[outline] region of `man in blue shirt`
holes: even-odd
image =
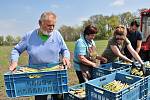
[[[69,68],[70,66],[70,54],[68,49],[65,43],[63,38],[59,32],[60,31],[54,30],[54,29],[56,21],[56,15],[52,12],[44,12],[41,16],[39,22],[39,28],[29,32],[25,35],[22,39],[13,49],[11,53],[11,58],[10,65],[9,69],[12,71],[15,70],[16,67],[18,63],[18,59],[21,53],[26,50],[29,56],[29,64],[36,64],[51,63],[55,63],[60,62],[60,55],[61,53],[62,57],[63,64],[68,66]],[[47,100],[47,95],[43,95],[41,96],[35,96],[35,100]],[[60,98],[57,98],[57,95],[52,95],[53,99],[56,100],[60,100]]]

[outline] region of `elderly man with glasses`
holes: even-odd
[[[56,15],[52,12],[44,12],[41,16],[39,20],[39,25],[40,27],[34,30],[27,33],[22,39],[13,49],[11,53],[10,61],[10,65],[9,69],[12,71],[15,70],[18,63],[18,59],[21,53],[25,52],[26,50],[29,56],[29,65],[35,64],[56,63],[60,62],[60,55],[62,55],[62,61],[64,65],[70,66],[70,60],[69,62],[70,56],[70,54],[68,49],[64,41],[64,40],[59,31],[55,30],[54,29],[56,21]],[[52,96],[53,100],[63,100],[63,95],[59,94],[53,94]],[[47,100],[47,95],[37,95],[36,97],[35,95],[35,100]]]

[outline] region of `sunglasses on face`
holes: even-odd
[[[116,38],[116,40],[124,40],[124,38]]]
[[[123,26],[117,26],[116,29],[118,28],[122,28],[125,29],[125,27]]]

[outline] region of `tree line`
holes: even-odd
[[[136,19],[137,20],[138,20],[140,24],[140,12],[148,8],[140,8],[142,9],[138,9],[137,11],[132,13],[128,11],[129,12],[125,12],[121,14],[108,16],[101,15],[103,14],[95,15],[91,16],[88,20],[83,21],[81,26],[74,27],[70,26],[62,25],[59,30],[62,34],[63,38],[64,36],[65,41],[75,41],[80,37],[80,33],[82,33],[84,28],[88,25],[91,24],[97,27],[98,28],[98,32],[96,36],[97,41],[98,40],[107,39],[111,36],[112,36],[113,31],[116,26],[120,24],[125,25],[123,26],[128,27],[130,25],[131,21]]]
[[[107,39],[111,36],[112,36],[113,31],[116,26],[120,24],[121,24],[127,27],[129,26],[131,21],[136,18],[136,19],[140,19],[140,13],[141,11],[147,9],[145,8],[141,8],[143,9],[139,9],[136,14],[135,16],[135,13],[127,12],[125,12],[121,14],[115,15],[105,16],[101,14],[97,15],[92,15],[94,16],[88,17],[90,18],[82,22],[82,25],[78,26],[72,26],[62,25],[59,29],[59,30],[64,38],[65,41],[75,41],[80,37],[80,33],[82,33],[85,27],[86,26],[90,24],[91,24],[97,27],[98,28],[98,32],[96,36],[97,41],[98,40]],[[18,37],[14,37],[10,35],[9,35],[5,37],[5,40],[3,36],[0,36],[0,45],[12,45],[18,43],[18,42],[20,39],[19,35]]]
[[[130,23],[135,17],[135,15],[130,12],[126,12],[118,15],[105,16],[101,14],[99,15],[95,15],[91,16],[88,20],[85,21],[84,20],[82,25],[77,27],[73,27],[64,25],[61,26],[59,30],[63,36],[66,41],[74,41],[78,39],[85,26],[91,24],[97,27],[98,28],[98,32],[96,36],[96,39],[107,39],[111,36],[112,36],[113,31],[116,26],[120,24],[125,25],[127,27],[128,27]],[[140,16],[136,16],[136,18],[138,17]]]
[[[11,35],[7,35],[6,37],[2,36],[0,36],[0,46],[7,45],[5,46],[9,46],[17,44],[21,39],[21,37],[19,36],[14,37]]]

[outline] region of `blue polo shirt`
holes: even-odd
[[[83,36],[81,36],[80,39],[77,40],[75,44],[74,55],[74,60],[73,58],[74,62],[75,60],[74,65],[75,70],[80,71],[81,71],[80,68],[79,64],[75,63],[75,62],[80,62],[78,56],[79,55],[85,55],[83,56],[88,55],[88,51],[87,53],[88,47],[95,46],[95,41],[94,43],[93,39],[91,44],[87,43],[86,42]]]
[[[60,59],[58,58],[60,58],[60,54],[64,56],[65,57],[70,58],[70,54],[68,49],[64,41],[64,40],[59,31],[55,30],[52,32],[50,37],[45,41],[44,42],[38,34],[38,29],[36,29],[32,31],[27,33],[22,39],[13,49],[11,53],[11,58],[10,56],[11,61],[18,61],[18,59],[21,53],[26,50],[29,56],[29,64],[35,64],[52,63],[58,63]]]

